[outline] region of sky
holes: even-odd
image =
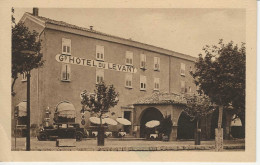
[[[158,8],[154,9],[150,8],[101,8],[77,8],[73,9],[67,8],[39,8],[39,15],[45,17],[59,21],[62,21],[82,27],[90,28],[88,26],[93,26],[94,30],[121,37],[148,44],[167,49],[177,52],[193,56],[198,58],[198,54],[203,53],[202,48],[206,45],[218,44],[219,39],[223,39],[225,44],[226,43],[232,40],[234,43],[239,44],[246,41],[246,14],[244,9],[230,9],[183,8]],[[32,8],[15,8],[15,12],[14,16],[17,23],[26,11],[32,13]]]

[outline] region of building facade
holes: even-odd
[[[140,112],[151,106],[137,106],[140,99],[152,96],[156,93],[164,93],[182,95],[196,93],[196,87],[189,72],[193,70],[194,66],[195,58],[190,56],[153,46],[134,41],[130,39],[126,39],[106,34],[90,29],[83,28],[63,22],[49,19],[44,17],[38,16],[38,11],[33,13],[25,13],[21,20],[29,29],[37,31],[42,44],[43,59],[45,62],[43,67],[38,69],[34,69],[31,74],[31,123],[37,125],[44,123],[47,115],[51,124],[59,103],[66,101],[72,104],[75,109],[75,122],[81,123],[81,116],[80,111],[82,107],[81,102],[80,95],[83,90],[93,92],[97,83],[103,81],[107,84],[113,84],[117,92],[119,92],[119,104],[110,110],[116,114],[110,118],[124,117],[128,119],[132,122],[132,126],[125,128],[130,135],[135,131],[140,138],[140,123],[143,113]],[[20,103],[26,100],[26,77],[20,75],[15,86],[16,96],[13,97],[12,103],[13,109]],[[176,140],[177,134],[178,120],[183,109],[179,106],[172,105],[169,110],[164,112],[165,106],[158,106],[153,108],[159,109],[163,116],[167,114],[171,114],[174,121],[173,128],[173,133]],[[88,119],[91,115],[86,113],[86,123],[83,127],[87,128],[91,125]],[[111,130],[117,130],[123,126],[111,126]]]

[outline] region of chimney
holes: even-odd
[[[93,26],[90,26],[90,30],[93,30]]]
[[[37,8],[33,8],[33,14],[34,16],[38,16],[39,9]]]

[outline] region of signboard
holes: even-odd
[[[71,56],[72,55],[57,54],[55,58],[58,62],[66,63],[71,64],[79,65],[84,66],[94,67],[111,70],[125,72],[132,73],[136,73],[137,71],[138,70],[134,67],[130,65],[123,65],[111,63],[94,60],[77,57]]]

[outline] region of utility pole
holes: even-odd
[[[30,71],[27,71],[27,130],[26,134],[27,132],[26,139],[26,151],[30,151],[30,78],[31,74],[30,76]]]

